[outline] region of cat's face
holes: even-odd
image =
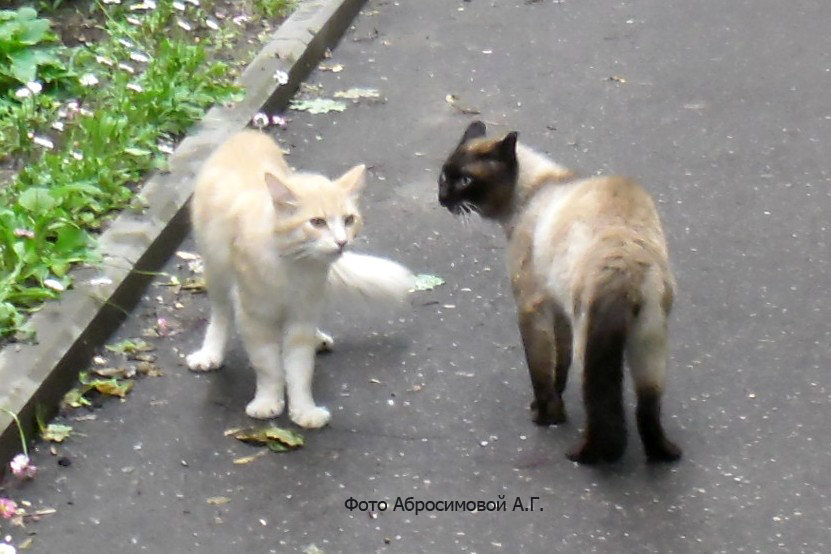
[[[517,133],[513,132],[498,140],[486,138],[486,131],[484,123],[477,121],[469,125],[457,147],[444,163],[438,182],[439,187],[438,196],[440,204],[456,215],[473,211],[487,218],[498,218],[510,211],[517,177],[518,166],[516,154],[516,143]]]
[[[362,221],[357,204],[358,195],[364,183],[365,166],[358,165],[334,181],[320,175],[298,173],[287,176],[266,174],[266,181],[278,214],[275,230],[281,245],[282,254],[296,259],[305,258],[332,260],[340,255],[352,242],[360,229]]]

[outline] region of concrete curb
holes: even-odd
[[[189,230],[187,203],[192,191],[193,179],[204,160],[224,137],[244,127],[256,111],[275,113],[284,109],[300,84],[323,56],[325,51],[340,38],[366,0],[302,0],[295,12],[277,29],[272,38],[241,75],[237,82],[247,91],[244,100],[231,107],[213,107],[190,132],[169,159],[170,173],[153,175],[139,192],[134,209],[122,212],[99,240],[104,262],[100,268],[83,268],[74,272],[75,287],[64,294],[60,301],[48,304],[30,319],[39,341],[33,345],[12,344],[0,351],[0,406],[17,414],[29,438],[33,437],[35,407],[40,405],[53,410],[62,396],[75,382],[79,369],[85,366],[92,354],[122,322],[140,298],[151,277],[147,274],[156,270],[170,257]],[[0,475],[8,460],[20,450],[18,433],[12,418],[0,411]],[[278,69],[288,74],[288,82],[280,87],[273,76]]]

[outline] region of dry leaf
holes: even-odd
[[[226,504],[232,501],[230,498],[223,496],[217,496],[215,497],[210,497],[206,499],[206,502],[211,505],[215,505],[217,506]]]

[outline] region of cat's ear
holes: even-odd
[[[517,162],[516,155],[516,146],[518,133],[515,131],[507,134],[498,144],[496,148],[500,159],[510,164],[514,164]]]
[[[473,139],[477,138],[481,138],[486,136],[486,127],[484,122],[478,120],[471,123],[467,128],[459,144],[463,144]]]
[[[336,180],[336,183],[343,189],[352,194],[357,194],[363,188],[365,181],[366,166],[363,164],[359,164],[350,169],[346,173]]]
[[[278,210],[286,210],[290,211],[297,207],[296,203],[297,199],[295,195],[286,184],[282,176],[276,175],[266,171],[264,178],[274,204]]]

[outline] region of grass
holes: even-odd
[[[15,174],[9,182],[0,183],[0,337],[19,336],[29,314],[73,284],[70,270],[76,263],[96,264],[95,235],[108,219],[131,201],[136,185],[149,170],[162,168],[174,142],[214,104],[233,100],[242,93],[233,85],[234,67],[221,60],[240,32],[230,17],[221,23],[211,15],[212,2],[156,0],[154,9],[133,10],[121,5],[92,4],[91,10],[99,17],[101,38],[94,43],[70,48],[57,43],[46,19],[33,14],[34,10],[0,11],[0,23],[13,21],[18,38],[5,45],[0,38],[0,58],[24,60],[13,67],[0,61],[0,66],[18,71],[0,71],[0,153],[0,161]],[[283,14],[292,4],[283,0],[253,0],[252,11],[268,17]]]

